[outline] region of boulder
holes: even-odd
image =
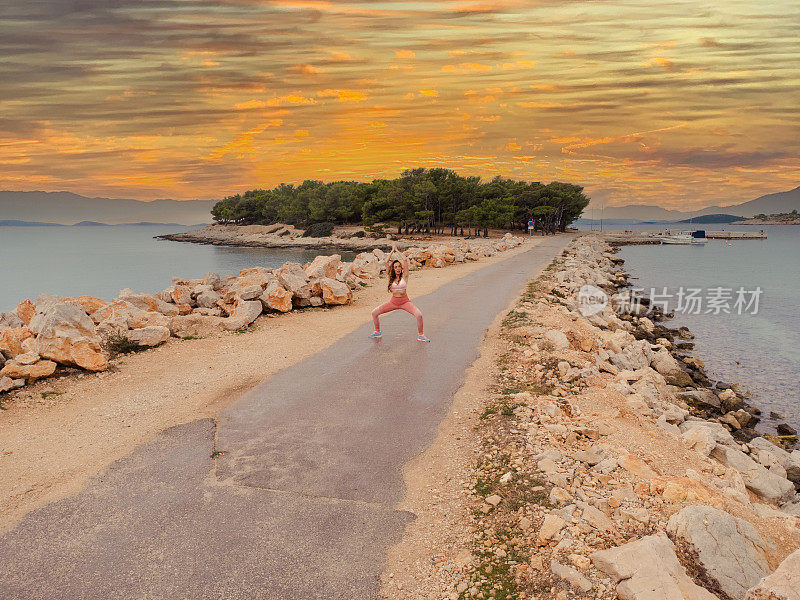
[[[25,326],[25,323],[13,312],[0,312],[0,331],[9,328],[20,328]]]
[[[167,327],[168,321],[167,317],[160,312],[150,311],[140,311],[136,310],[127,320],[127,324],[130,329],[135,329],[147,327]]]
[[[18,364],[25,365],[31,365],[35,363],[40,360],[40,356],[34,351],[30,351],[25,353],[17,355],[14,359]]]
[[[128,304],[146,312],[159,312],[159,302],[162,302],[155,295],[147,294],[137,294],[132,290],[127,288],[120,291],[117,300]]]
[[[696,389],[677,393],[677,398],[700,410],[719,410],[721,407],[721,402],[716,394],[712,391],[708,389]]]
[[[609,576],[615,582],[618,596],[623,600],[718,600],[716,596],[693,582],[678,561],[673,544],[665,534],[658,533],[621,546],[593,553],[590,558],[597,569]]]
[[[142,310],[123,300],[116,300],[113,302],[105,305],[91,314],[91,319],[97,324],[103,321],[123,322],[127,325],[129,320],[143,312]]]
[[[594,528],[604,531],[614,531],[614,524],[605,514],[596,507],[584,503],[579,506],[582,508],[582,512],[581,519]]]
[[[41,357],[61,364],[80,367],[92,371],[102,371],[108,368],[108,359],[101,349],[100,340],[93,322],[83,309],[73,304],[54,302],[46,306],[46,312],[38,312],[31,322],[30,328],[36,335],[35,350]]]
[[[311,287],[308,285],[309,281],[305,274],[301,277],[294,272],[286,271],[280,271],[278,275],[278,280],[285,289],[291,292],[294,299],[309,299],[312,295]]]
[[[0,330],[0,353],[7,358],[13,358],[26,351],[22,345],[25,340],[32,337],[31,331],[23,325],[17,328],[12,328]]]
[[[36,306],[31,300],[27,299],[20,303],[17,307],[15,312],[19,318],[23,321],[25,325],[29,325],[31,320],[36,314]]]
[[[547,331],[544,335],[546,339],[552,343],[555,350],[563,350],[569,348],[569,341],[566,335],[562,331],[553,329]]]
[[[215,291],[211,290],[209,291],[205,291],[197,295],[196,300],[198,307],[212,309],[216,307],[218,302],[221,300],[221,295]]]
[[[279,278],[281,274],[292,274],[306,281],[309,279],[302,267],[299,263],[291,262],[285,262],[280,268],[276,274]]]
[[[718,442],[710,429],[702,427],[699,427],[682,432],[682,437],[689,447],[704,456],[709,456],[716,446]]]
[[[210,286],[214,290],[218,290],[220,287],[221,278],[220,278],[219,274],[211,272],[213,273],[207,273],[203,281],[204,284]]]
[[[573,586],[585,593],[590,591],[593,587],[592,583],[576,569],[567,565],[564,565],[554,560],[551,563],[551,571],[558,577],[568,582]]]
[[[309,278],[314,277],[321,279],[324,278],[335,278],[339,267],[341,264],[341,256],[337,254],[327,256],[323,255],[316,256],[313,261],[304,267],[304,271]]]
[[[54,372],[56,367],[56,362],[48,360],[40,360],[32,364],[23,364],[19,363],[14,360],[8,360],[0,373],[0,377],[7,377],[13,379],[23,379],[30,383],[42,378],[50,377]]]
[[[678,362],[667,350],[662,348],[653,354],[650,366],[665,377],[668,384],[680,387],[685,387],[693,383],[691,376],[683,370]]]
[[[168,301],[177,305],[184,304],[191,304],[192,300],[191,295],[191,288],[187,285],[174,285],[165,290],[162,295],[162,300]]]
[[[768,572],[769,568],[766,545],[752,524],[713,507],[696,505],[686,507],[669,519],[667,531],[683,538],[691,544],[697,552],[699,560],[707,572],[719,582],[721,588],[727,595],[736,600],[744,600],[749,589],[757,584]]]
[[[718,444],[709,455],[725,465],[734,468],[741,474],[747,488],[758,496],[771,501],[781,501],[788,500],[795,492],[792,482],[771,472],[751,458],[740,451],[724,445]]]
[[[263,292],[263,288],[259,285],[246,285],[244,286],[237,286],[230,288],[233,293],[243,300],[256,300]]]
[[[686,441],[697,439],[691,435],[694,432],[700,430],[707,432],[716,443],[727,445],[735,446],[736,442],[731,434],[722,424],[703,420],[689,420],[681,424],[680,428]],[[706,456],[711,453],[709,451]]]
[[[556,537],[566,525],[566,522],[559,516],[553,513],[546,515],[538,533],[538,543],[541,545],[545,545]]]
[[[25,379],[14,379],[10,377],[6,376],[0,376],[0,393],[7,392],[25,386]]]
[[[267,285],[266,289],[259,298],[265,310],[267,309],[276,310],[282,312],[289,312],[292,308],[292,293],[284,288],[276,279]]]
[[[260,301],[245,300],[239,299],[234,303],[233,310],[228,318],[223,323],[224,328],[230,331],[243,329],[250,325],[262,313],[263,307]]]
[[[97,311],[110,303],[92,296],[83,295],[81,296],[66,297],[59,299],[63,302],[69,304],[74,304],[79,306],[90,316]]]
[[[322,289],[322,296],[323,300],[326,305],[341,305],[350,303],[353,297],[352,292],[346,284],[331,278],[324,278],[319,281]]]
[[[800,600],[800,548],[784,559],[773,573],[764,577],[760,582],[748,591],[746,600]]]
[[[271,281],[275,281],[276,277],[273,271],[264,267],[254,267],[240,271],[237,281],[237,285],[243,287],[256,285],[264,289]]]
[[[727,412],[733,412],[743,408],[743,400],[737,396],[732,389],[729,388],[722,391],[718,394],[724,411]]]
[[[354,275],[362,279],[373,279],[379,277],[383,266],[380,259],[373,253],[369,253],[365,252],[357,255],[352,264],[351,270]]]
[[[171,334],[176,337],[204,337],[216,334],[222,330],[225,319],[213,316],[206,316],[199,314],[193,313],[188,315],[177,315],[169,319],[168,326]]]
[[[142,346],[148,346],[152,347],[157,346],[167,341],[170,336],[170,329],[165,326],[149,326],[144,328],[134,329],[129,331],[125,334],[127,339]]]

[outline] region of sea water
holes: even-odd
[[[114,299],[122,288],[130,288],[137,292],[153,293],[169,287],[173,276],[184,278],[200,278],[210,271],[224,275],[236,274],[242,269],[257,266],[276,268],[288,261],[303,263],[310,261],[317,255],[338,253],[343,255],[343,260],[352,260],[354,253],[328,249],[283,249],[215,246],[155,239],[154,236],[188,230],[169,226],[32,226],[28,227],[0,226],[0,311],[10,310],[25,298],[35,299],[42,292],[61,296],[90,295],[106,300]]]
[[[671,327],[686,326],[696,335],[693,355],[704,361],[710,377],[729,382],[738,382],[753,394],[752,404],[762,409],[762,427],[768,430],[783,421],[800,430],[800,317],[800,226],[749,226],[715,225],[706,227],[711,230],[767,231],[767,240],[710,240],[704,245],[624,245],[619,254],[625,261],[625,268],[632,275],[631,284],[644,289],[643,295],[650,296],[652,291],[671,308],[676,308],[679,289],[701,289],[699,296],[705,299],[718,293],[713,289],[732,290],[728,313],[706,303],[698,313],[696,305],[690,311],[676,312],[674,319],[664,324]],[[739,289],[749,292],[761,290],[756,311],[755,306],[736,308],[735,301]],[[665,225],[627,225],[623,229],[664,229]],[[782,414],[783,418],[770,419],[770,410]],[[753,300],[748,293],[745,300]]]

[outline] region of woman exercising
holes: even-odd
[[[369,337],[377,340],[383,336],[380,330],[379,315],[398,309],[402,309],[416,317],[418,330],[418,341],[423,342],[432,341],[423,334],[423,319],[421,311],[409,300],[407,293],[407,280],[409,271],[408,260],[406,256],[399,252],[395,243],[386,259],[386,268],[388,276],[388,290],[392,295],[390,300],[372,311],[374,326],[374,331]]]

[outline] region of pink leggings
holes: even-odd
[[[390,300],[373,310],[372,313],[375,331],[380,331],[379,315],[399,309],[404,310],[416,317],[419,335],[423,335],[423,319],[421,311],[411,302],[408,296],[398,297],[393,296]]]

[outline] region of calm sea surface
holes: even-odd
[[[146,226],[15,227],[0,227],[0,311],[10,310],[25,298],[35,299],[38,294],[49,293],[65,296],[87,294],[107,300],[113,299],[121,289],[128,287],[137,292],[157,292],[171,285],[172,276],[198,279],[210,271],[225,275],[238,273],[241,269],[255,266],[278,267],[287,261],[306,263],[319,254],[331,254],[337,251],[311,251],[296,249],[239,248],[192,244],[153,239],[156,235],[178,232],[189,228]],[[353,253],[340,253],[345,260],[352,260]]]
[[[766,430],[782,420],[769,420],[769,410],[785,414],[785,421],[800,429],[800,299],[800,226],[759,226],[705,225],[707,230],[766,230],[768,240],[731,241],[711,240],[704,246],[656,245],[624,246],[620,252],[627,270],[633,275],[632,284],[645,289],[648,296],[652,287],[661,295],[665,286],[670,297],[662,296],[671,308],[676,307],[679,288],[701,288],[700,297],[707,298],[709,288],[732,288],[734,300],[730,302],[731,314],[706,312],[709,308],[706,301],[699,314],[678,312],[668,326],[686,325],[696,335],[694,355],[704,361],[710,375],[727,382],[738,382],[755,395],[753,403],[764,411],[762,424]],[[757,314],[736,314],[734,307],[736,292],[740,287],[748,291],[762,289]],[[665,229],[665,225],[623,225],[619,229]]]

